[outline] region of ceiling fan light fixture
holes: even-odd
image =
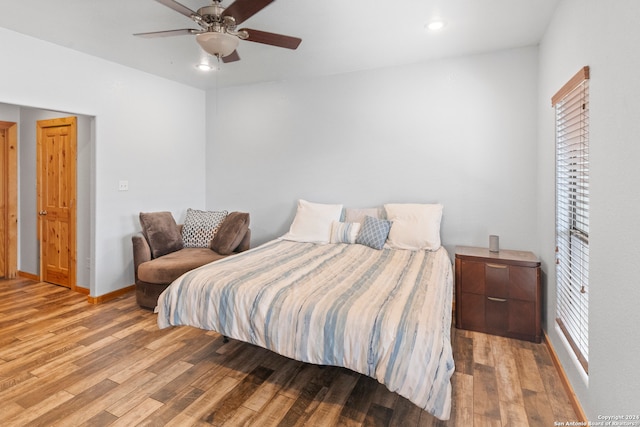
[[[211,55],[218,57],[224,57],[229,55],[235,51],[239,43],[239,39],[236,37],[227,33],[219,32],[210,31],[196,35],[196,40],[203,50]]]

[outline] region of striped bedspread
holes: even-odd
[[[293,359],[316,364],[341,366],[375,378],[389,388],[441,419],[449,419],[451,404],[451,378],[454,368],[450,337],[453,286],[451,263],[444,247],[434,252],[385,249],[376,250],[357,244],[316,244],[274,240],[251,250],[198,268],[181,276],[160,295],[157,308],[159,328],[175,325],[188,325],[218,332],[229,337],[258,345]]]

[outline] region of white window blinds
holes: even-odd
[[[588,374],[588,313],[589,291],[589,68],[584,66],[552,99],[556,114],[556,236],[557,322],[563,332],[584,369]]]

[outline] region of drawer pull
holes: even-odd
[[[506,299],[491,297],[487,297],[489,300],[497,302],[504,302],[508,301]]]
[[[506,269],[507,267],[507,265],[495,264],[487,263],[486,266],[492,268],[502,269]]]

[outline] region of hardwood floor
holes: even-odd
[[[87,304],[87,297],[53,285],[19,279],[0,281],[0,425],[5,426],[191,426],[237,426],[241,425],[282,426],[553,426],[555,421],[577,420],[545,345],[452,329],[456,371],[453,377],[453,399],[452,418],[447,422],[439,421],[372,379],[341,368],[317,366],[294,361],[257,347],[232,340],[225,344],[219,334],[186,327],[158,330],[155,314],[137,307],[133,293],[99,305]]]

